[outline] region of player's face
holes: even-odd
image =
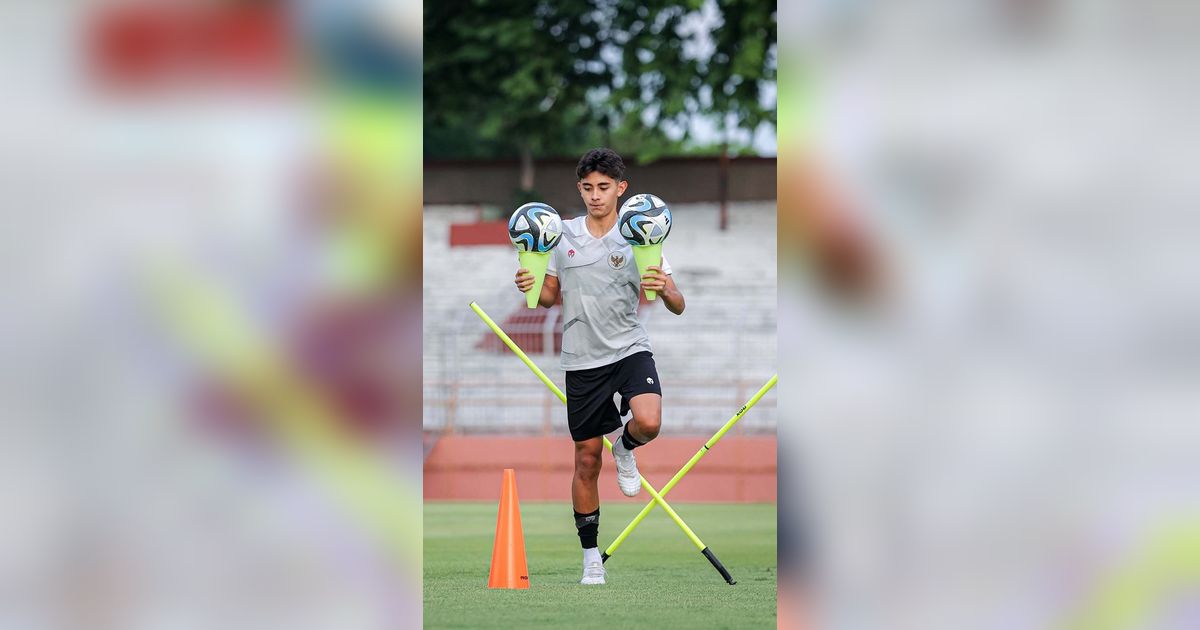
[[[627,182],[623,181],[618,182],[612,178],[594,170],[578,182],[577,186],[590,216],[597,219],[607,217],[610,213],[615,212],[618,199],[624,192],[627,186]]]

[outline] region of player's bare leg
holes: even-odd
[[[598,486],[598,480],[602,463],[603,437],[596,437],[587,440],[575,442],[574,475],[572,485],[572,501],[575,511],[583,513],[589,513],[599,509]]]
[[[575,442],[575,468],[572,483],[572,500],[576,524],[583,552],[583,562],[584,568],[581,584],[605,584],[605,572],[597,544],[599,516],[598,479],[602,463],[603,437],[596,437],[587,440]]]
[[[654,393],[644,393],[635,396],[628,401],[633,417],[626,425],[619,439],[614,442],[612,451],[618,471],[618,485],[625,496],[637,496],[641,487],[641,480],[632,450],[647,443],[658,435],[661,424],[661,395]]]

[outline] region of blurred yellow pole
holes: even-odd
[[[417,489],[397,478],[379,458],[347,435],[324,400],[289,366],[287,361],[234,305],[232,300],[215,287],[176,268],[156,276],[151,287],[166,309],[168,317],[195,352],[210,361],[260,407],[271,431],[334,492],[384,546],[394,554],[412,577],[419,579],[422,553],[420,513],[414,514],[410,507],[422,500]]]

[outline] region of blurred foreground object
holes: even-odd
[[[783,5],[781,70],[798,69],[803,89],[783,87],[779,173],[816,172],[807,161],[818,162],[822,185],[793,188],[795,177],[781,176],[781,223],[806,205],[832,207],[827,229],[799,220],[780,237],[807,247],[780,271],[782,378],[781,460],[798,463],[781,482],[781,518],[796,517],[812,526],[807,563],[780,567],[801,589],[818,627],[915,629],[1002,628],[1193,628],[1200,592],[1192,530],[1200,505],[1200,425],[1193,420],[1200,403],[1200,338],[1194,323],[1200,313],[1200,248],[1199,181],[1186,166],[1200,159],[1200,85],[1191,79],[1200,45],[1200,7],[1185,2],[934,2]],[[884,287],[880,297],[846,310],[820,277],[858,278],[863,267]],[[844,234],[845,198],[854,205],[853,238]],[[822,274],[823,258],[851,272]]]
[[[0,73],[9,94],[0,105],[1,248],[7,260],[0,282],[15,306],[3,316],[5,363],[0,381],[10,421],[0,425],[0,479],[13,480],[0,533],[0,582],[6,587],[1,627],[221,627],[294,628],[419,626],[420,535],[417,382],[420,314],[415,290],[419,256],[420,96],[401,70],[389,84],[383,72],[351,73],[379,55],[334,64],[319,37],[353,23],[388,23],[365,4],[289,3],[92,2],[87,4],[16,2],[0,5]],[[398,68],[419,68],[419,41],[398,41],[401,30],[386,30]],[[324,4],[319,19],[306,12]]]

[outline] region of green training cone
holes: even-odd
[[[550,252],[519,252],[520,267],[530,270],[534,276],[534,286],[526,293],[527,305],[529,309],[536,309],[549,262]]]
[[[639,278],[647,274],[647,270],[649,266],[661,264],[662,252],[662,243],[651,245],[634,245],[632,247],[638,270]],[[650,290],[645,291],[647,300],[652,301],[656,300],[656,291]]]

